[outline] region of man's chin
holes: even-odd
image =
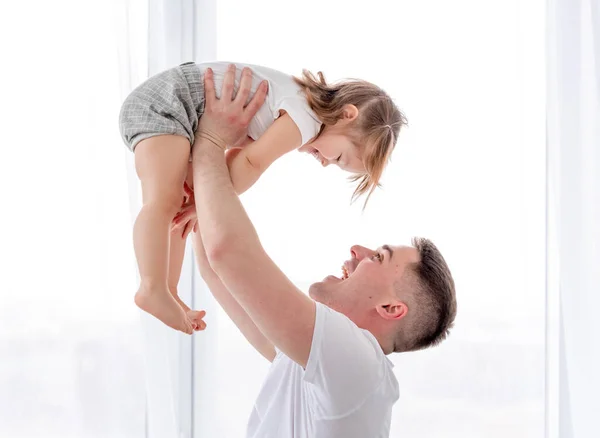
[[[337,277],[329,275],[321,281],[314,283],[309,287],[308,292],[309,296],[316,301],[326,304],[326,298],[332,293],[331,287],[343,282],[343,280]]]
[[[342,279],[333,275],[329,275],[322,280],[322,283],[339,283],[343,281]]]
[[[314,283],[309,286],[308,293],[309,297],[310,297],[315,300],[318,301],[318,289],[320,288],[321,284],[321,282],[318,282]]]
[[[308,295],[314,300],[322,303],[323,302],[323,298],[327,293],[327,285],[322,281],[314,283],[309,287],[308,291]]]

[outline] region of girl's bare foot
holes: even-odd
[[[170,292],[175,300],[183,310],[192,324],[194,331],[198,331],[206,329],[206,323],[202,319],[206,313],[205,311],[199,311],[191,310],[180,298],[176,287],[169,287]]]
[[[188,317],[185,312],[173,297],[166,286],[163,288],[155,288],[142,284],[137,292],[135,296],[135,302],[138,307],[152,315],[170,327],[188,334],[192,334],[194,329],[191,321]]]
[[[206,328],[206,324],[203,320],[203,316],[204,317],[206,313],[205,311],[200,311],[190,310],[186,312],[188,318],[192,323],[193,327],[195,331],[200,331],[205,329]]]

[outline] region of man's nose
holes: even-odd
[[[367,248],[364,247],[359,245],[355,245],[353,246],[352,246],[350,252],[351,250],[352,257],[361,260],[366,257],[369,256],[372,251]]]

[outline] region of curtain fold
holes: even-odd
[[[133,269],[126,170],[123,159],[127,152],[119,136],[117,117],[121,102],[121,68],[116,55],[120,35],[115,31],[114,2],[55,1],[0,2],[0,20],[2,104],[0,111],[3,129],[2,156],[0,160],[0,198],[7,209],[0,222],[0,278],[0,437],[144,438],[145,386],[140,370],[143,366],[138,315],[132,301],[136,281]],[[126,17],[120,14],[118,23],[124,23]]]
[[[599,5],[597,0],[549,0],[548,5],[548,150],[548,289],[549,315],[557,315],[559,320],[549,318],[549,351],[559,359],[555,362],[549,357],[548,365],[557,379],[549,381],[548,394],[553,402],[548,407],[548,437],[573,438],[597,437],[597,395],[600,391],[600,379],[597,372],[600,367],[600,345],[597,341],[598,330],[596,309],[600,307],[600,134],[600,26]],[[558,352],[553,351],[552,342],[558,342]]]
[[[210,295],[196,270],[190,241],[189,240],[178,288],[181,298],[193,308],[200,308],[207,311],[208,331],[189,337],[174,331],[147,314],[140,312],[143,335],[147,405],[147,438],[177,438],[209,435],[202,433],[210,416],[210,404],[206,391],[210,388],[202,386],[204,391],[196,390],[211,378],[207,359],[216,341],[215,327],[210,324],[212,309]],[[187,61],[201,61],[215,58],[215,0],[129,0],[119,4],[118,18],[120,36],[123,43],[120,47],[121,89],[123,98],[134,88],[149,77]],[[141,206],[140,185],[135,172],[133,155],[129,155],[126,163],[128,174],[132,225]],[[202,412],[198,412],[198,406],[203,406]],[[201,379],[195,378],[196,372]]]

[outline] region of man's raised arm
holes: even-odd
[[[198,224],[209,263],[231,294],[247,313],[262,333],[282,352],[302,366],[306,365],[310,351],[315,320],[315,303],[295,287],[268,256],[262,247],[256,232],[234,190],[223,153],[227,144],[235,144],[239,133],[230,125],[240,118],[246,117],[243,100],[239,99],[232,100],[234,71],[229,70],[224,79],[221,100],[216,99],[210,75],[205,77],[205,112],[201,118],[192,154],[193,158],[194,180]]]

